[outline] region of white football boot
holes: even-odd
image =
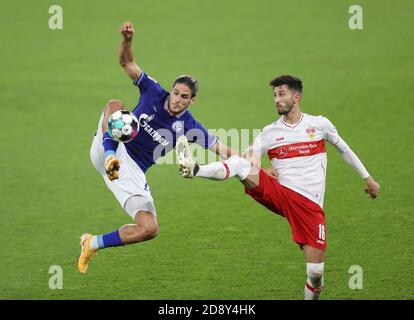
[[[185,135],[181,135],[177,140],[176,145],[176,152],[179,165],[179,172],[183,178],[193,178],[198,171],[199,167],[195,160],[192,156],[192,153],[187,139]]]

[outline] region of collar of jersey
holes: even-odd
[[[288,123],[284,121],[284,117],[282,115],[281,119],[282,123],[287,126],[293,129],[303,120],[304,114],[302,111],[301,116],[297,123],[291,124]]]

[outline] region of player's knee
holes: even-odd
[[[323,262],[321,263],[307,263],[307,274],[308,278],[312,284],[313,286],[317,287],[321,285],[322,283],[323,276],[324,270],[324,264]]]
[[[102,124],[102,133],[104,133],[108,129],[107,125],[110,115],[119,110],[123,110],[125,109],[124,105],[122,101],[117,99],[113,99],[109,100],[104,110],[104,118]]]
[[[116,111],[125,109],[124,104],[121,100],[117,99],[112,99],[110,100],[109,100],[106,106],[104,111],[107,116],[108,116]]]
[[[131,232],[129,236],[132,243],[135,243],[149,240],[153,239],[158,235],[159,229],[158,225],[156,223],[152,224],[136,225],[134,231],[131,230]]]
[[[140,241],[144,241],[153,239],[158,235],[159,229],[158,225],[155,223],[144,223],[146,224],[137,225],[136,233],[135,236],[137,240],[137,242]]]
[[[153,239],[157,236],[159,232],[159,228],[157,224],[151,224],[153,225],[145,226],[144,230],[145,238],[148,240]]]
[[[136,236],[143,239],[144,240],[148,240],[153,239],[157,236],[159,232],[159,228],[155,214],[154,214],[149,211],[141,210],[137,212],[136,216],[137,230],[137,234]]]

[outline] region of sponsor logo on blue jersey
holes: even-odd
[[[171,141],[169,141],[150,125],[149,122],[154,119],[155,115],[154,114],[150,115],[146,114],[147,113],[142,113],[139,117],[139,123],[140,127],[150,135],[153,139],[153,141],[155,141],[165,147],[169,145]]]

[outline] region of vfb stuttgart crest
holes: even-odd
[[[312,127],[310,127],[306,129],[306,131],[309,137],[312,139],[314,138],[316,133],[316,129]]]

